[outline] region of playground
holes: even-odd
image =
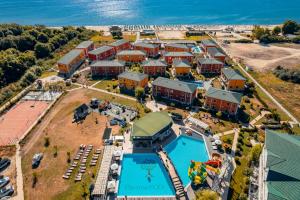
[[[0,136],[0,146],[4,146],[17,143],[16,142],[21,139],[26,132],[42,114],[47,108],[50,102],[44,101],[40,101],[30,100],[26,101],[22,100],[14,106],[3,115],[0,118],[0,128],[1,132]]]

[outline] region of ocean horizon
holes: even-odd
[[[250,1],[242,0],[217,0],[213,1],[205,0],[46,0],[0,0],[0,23],[39,24],[43,24],[49,26],[63,26],[67,25],[88,26],[113,25],[111,24],[128,25],[134,25],[141,24],[146,25],[183,24],[230,25],[275,24],[279,24],[288,19],[300,22],[300,4],[299,0],[289,0],[285,1],[279,0],[254,0]]]

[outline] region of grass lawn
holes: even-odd
[[[232,145],[233,140],[234,138],[234,134],[230,134],[222,136],[220,138],[224,144],[225,143]]]
[[[156,35],[142,36],[141,34],[140,38],[143,39],[149,38],[150,39],[156,39]]]
[[[106,90],[110,92],[114,92],[114,93],[118,92],[118,88],[116,86],[118,85],[118,81],[116,80],[102,80],[102,81],[95,85],[94,87],[100,89]]]
[[[98,34],[100,35],[93,36],[91,39],[93,42],[101,44],[114,42],[115,41],[111,35],[106,36],[102,35]]]
[[[44,71],[40,77],[41,79],[44,78],[55,75],[57,75],[57,72],[55,71]]]
[[[123,34],[123,39],[127,40],[131,42],[135,42],[136,38],[136,34]]]
[[[200,41],[203,40],[210,39],[210,36],[206,35],[202,35],[204,36],[193,36],[187,37],[186,35],[185,39],[188,40]]]
[[[244,111],[250,116],[250,121],[257,117],[260,113],[260,109],[264,107],[263,106],[258,99],[254,98],[256,97],[250,98],[244,97],[242,100],[242,105],[246,106]],[[247,98],[249,101],[248,103],[246,100]]]

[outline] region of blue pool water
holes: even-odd
[[[118,192],[118,196],[174,196],[175,192],[173,188],[172,183],[164,167],[159,158],[156,154],[125,154],[122,161],[122,168],[121,172]]]
[[[0,22],[13,22],[25,24],[42,24],[54,26],[69,25],[100,25],[123,24],[276,24],[288,19],[292,19],[300,21],[300,5],[299,0],[290,0],[286,1],[280,0],[215,0],[214,1],[208,0],[0,0]]]
[[[191,160],[199,161],[203,162],[208,160],[209,158],[204,141],[200,139],[196,139],[188,136],[181,135],[175,140],[166,146],[164,149],[168,154],[174,165],[184,185],[185,186],[189,184],[190,180],[188,176],[188,169]]]

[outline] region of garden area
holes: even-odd
[[[120,93],[119,89],[118,88],[118,81],[114,79],[110,80],[102,80],[94,86],[96,88],[108,91],[109,92]]]

